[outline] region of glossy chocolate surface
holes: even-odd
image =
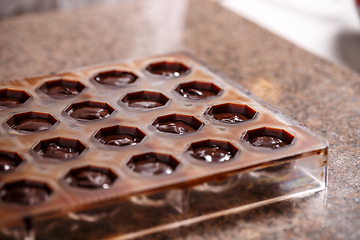
[[[75,157],[79,155],[80,153],[80,151],[76,149],[69,147],[60,146],[55,143],[49,143],[45,148],[40,151],[40,154],[44,157],[54,158],[59,159],[67,159]]]
[[[121,134],[119,135],[111,135],[103,137],[99,140],[100,142],[104,144],[118,146],[135,145],[139,143],[141,141],[135,137],[131,135],[125,134]]]
[[[274,136],[260,136],[251,139],[247,142],[251,143],[253,146],[260,147],[271,148],[275,149],[288,145],[288,144],[281,139]]]
[[[230,124],[242,122],[249,119],[248,118],[248,117],[242,114],[238,113],[216,113],[212,115],[212,118],[223,123],[230,123]]]
[[[12,186],[11,188],[7,189],[3,189],[1,193],[1,199],[6,202],[15,204],[26,205],[33,205],[38,204],[43,202],[47,199],[49,194],[45,189],[39,187],[31,186],[22,185],[18,186]]]
[[[0,172],[5,172],[13,170],[17,165],[17,163],[11,158],[9,158],[9,157],[2,154],[0,154]]]
[[[129,164],[129,167],[134,171],[141,174],[142,175],[146,176],[163,175],[170,174],[174,171],[172,167],[165,163],[161,162],[154,158],[150,158],[148,159]]]
[[[71,111],[70,116],[73,118],[83,120],[91,120],[102,119],[107,117],[111,115],[110,114],[107,109],[101,107],[93,106],[83,106],[75,108]]]
[[[185,134],[193,132],[197,131],[196,130],[193,126],[182,121],[178,120],[179,121],[172,121],[161,123],[156,124],[156,126],[155,126],[159,131],[182,135]]]
[[[13,107],[22,103],[22,101],[20,99],[8,97],[1,97],[0,100],[0,106],[7,107]]]
[[[224,149],[222,149],[216,146],[212,147],[202,147],[194,149],[193,149],[191,154],[194,158],[198,159],[203,160],[210,163],[213,162],[219,162],[217,163],[228,161],[231,159],[232,155],[233,154],[229,151]]]
[[[163,106],[163,104],[157,101],[149,100],[135,99],[137,100],[130,100],[126,102],[129,107],[136,108],[154,108]]]
[[[95,80],[96,81],[102,84],[108,85],[122,87],[120,86],[125,86],[134,82],[137,78],[137,77],[130,73],[126,72],[114,72],[116,71],[112,72],[104,73],[98,75],[94,78]]]
[[[16,123],[11,127],[16,130],[28,131],[33,132],[46,130],[52,127],[53,124],[47,119],[41,118],[31,118],[29,119],[25,119],[19,122],[20,123]]]
[[[108,175],[100,171],[92,170],[88,169],[84,169],[71,175],[66,178],[66,181],[72,186],[74,186],[86,188],[102,188],[107,189],[112,183],[113,182]]]
[[[56,97],[60,97],[76,95],[80,93],[79,92],[77,89],[69,87],[63,86],[53,86],[46,89],[46,94]]]
[[[209,97],[215,96],[216,95],[214,92],[206,90],[200,89],[191,88],[189,89],[180,89],[179,93],[184,97],[190,99],[198,100],[201,99],[205,99]]]

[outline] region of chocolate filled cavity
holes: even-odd
[[[13,159],[5,155],[1,154],[0,155],[0,173],[3,172],[12,171],[18,165],[16,161]]]
[[[277,137],[273,136],[258,136],[260,137],[255,137],[247,141],[250,143],[254,146],[258,147],[262,147],[275,149],[280,148],[284,146],[289,145],[281,139]]]
[[[91,120],[102,119],[107,117],[111,115],[110,114],[108,110],[104,108],[95,106],[83,106],[75,108],[71,111],[70,116],[73,118],[83,120]]]
[[[46,130],[51,128],[53,125],[48,119],[40,118],[29,118],[31,119],[26,119],[19,121],[21,122],[15,123],[12,127],[13,129],[17,130],[33,132]]]
[[[163,106],[163,104],[157,101],[149,100],[135,99],[137,100],[131,100],[127,101],[127,105],[130,107],[135,108],[154,108]]]
[[[72,147],[60,146],[55,143],[50,143],[38,153],[44,157],[46,157],[60,159],[68,159],[73,158],[79,155],[81,151],[73,148]]]
[[[192,150],[191,154],[194,158],[198,159],[203,160],[210,163],[216,162],[219,163],[229,161],[233,156],[231,152],[227,150],[217,147],[219,146],[214,146],[212,147],[203,147],[197,148]]]
[[[94,80],[101,84],[120,87],[130,84],[134,83],[135,81],[138,77],[137,76],[133,74],[128,72],[113,71],[111,72],[101,73],[94,77]]]
[[[169,78],[176,77],[180,77],[180,76],[188,74],[191,70],[186,66],[181,63],[175,62],[160,62],[158,63],[154,63],[149,65],[146,69],[149,72],[153,74],[158,75],[165,77],[171,77]]]
[[[46,94],[56,97],[70,96],[79,94],[79,91],[75,88],[64,86],[51,86],[46,90]]]
[[[200,89],[191,88],[189,89],[180,89],[179,93],[184,97],[190,99],[198,100],[203,99],[207,99],[205,98],[211,97],[216,95],[214,92],[206,90]]]
[[[238,113],[217,113],[212,115],[212,117],[216,120],[225,123],[237,123],[245,121],[249,119],[246,115]]]
[[[17,98],[7,97],[0,97],[0,106],[7,107],[14,107],[20,104],[22,104],[22,101],[21,100]]]
[[[10,188],[6,189],[3,189],[1,193],[1,199],[6,202],[15,204],[24,205],[33,205],[38,204],[44,202],[49,196],[49,192],[44,189],[39,187],[22,185],[18,186],[15,185]]]
[[[141,141],[135,137],[131,135],[124,134],[120,134],[118,135],[110,135],[103,137],[100,139],[99,140],[101,143],[109,145],[120,146],[135,145],[139,143]]]
[[[155,158],[148,158],[148,159],[140,161],[139,161],[129,164],[129,167],[134,171],[141,174],[142,175],[146,176],[165,175],[172,174],[174,170],[171,166],[165,163],[161,162]]]
[[[177,121],[170,121],[162,123],[157,123],[155,126],[159,131],[164,132],[182,135],[184,134],[191,133],[197,131],[192,125],[188,124],[183,121],[179,120],[175,120]]]
[[[89,169],[82,169],[82,170],[75,172],[67,177],[66,181],[69,185],[78,187],[87,188],[101,188],[108,189],[110,185],[111,185],[113,181],[107,174],[100,171],[93,170]]]

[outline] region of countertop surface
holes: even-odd
[[[56,10],[10,18],[0,21],[0,72],[3,80],[14,79],[98,64],[186,50],[251,91],[281,111],[297,120],[329,141],[328,190],[307,197],[285,201],[252,210],[149,236],[142,239],[360,239],[360,161],[359,157],[360,105],[360,75],[350,69],[339,66],[319,58],[265,30],[235,14],[219,6],[217,2],[204,0],[136,0],[100,5],[94,5],[73,10],[63,11]]]

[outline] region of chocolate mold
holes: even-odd
[[[9,88],[3,88],[5,89],[0,89],[0,111],[2,107],[3,108],[10,108],[17,107],[23,104],[31,97],[26,91]]]
[[[235,124],[245,122],[254,119],[256,116],[257,112],[253,109],[247,105],[231,103],[224,103],[226,104],[221,104],[210,107],[205,113],[205,114],[210,116],[213,120],[221,123],[230,124]]]
[[[180,135],[183,135],[191,133],[198,131],[203,124],[200,120],[195,117],[190,115],[176,114],[171,114],[169,115],[161,116],[155,119],[152,124],[158,131],[165,133]]]
[[[294,137],[294,136],[285,130],[283,129],[279,129],[266,127],[262,127],[262,128],[253,129],[246,132],[242,138],[243,139],[248,143],[255,147],[264,148],[275,149],[279,149],[288,146],[293,143]]]
[[[138,80],[139,77],[135,74],[131,72],[125,71],[111,70],[113,71],[106,71],[100,72],[92,78],[94,81],[102,85],[113,87],[123,87],[128,86],[134,83]]]
[[[93,101],[86,101],[82,102],[74,103],[68,106],[64,111],[66,113],[72,118],[79,121],[84,121],[101,120],[110,117],[110,116],[115,110],[113,107],[106,103]]]
[[[8,173],[13,171],[17,168],[19,164],[20,164],[25,161],[24,160],[18,153],[8,151],[0,150],[0,173]]]
[[[39,87],[40,90],[47,95],[54,98],[67,98],[75,96],[81,93],[82,91],[85,87],[85,85],[78,81],[65,79],[57,79],[59,80],[55,80],[47,81]]]
[[[140,92],[135,92],[126,94],[121,100],[121,102],[125,103],[129,108],[132,108],[140,110],[150,109],[154,109],[165,106],[169,101],[170,99],[163,94],[159,92],[145,91],[138,91]]]
[[[172,62],[164,61],[162,62],[152,63],[148,65],[145,69],[147,72],[153,74],[151,75],[160,76],[166,78],[175,78],[184,76],[190,73],[190,68],[182,63],[180,62]]]
[[[112,126],[104,128],[102,128],[95,132],[95,134],[93,135],[96,140],[105,145],[112,146],[120,147],[139,144],[144,138],[146,134],[138,128],[129,126],[125,126],[117,125],[116,126]]]
[[[19,132],[34,133],[42,131],[48,130],[53,127],[54,124],[58,122],[58,121],[53,115],[49,113],[36,112],[30,111],[32,112],[27,112],[14,114],[9,117],[5,122],[8,126],[14,130]]]
[[[200,81],[191,81],[193,82],[182,83],[178,85],[175,89],[176,92],[180,94],[183,98],[191,100],[199,100],[211,98],[215,97],[220,95],[222,89],[213,83],[206,82]]]

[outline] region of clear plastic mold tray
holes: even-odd
[[[296,121],[274,109],[242,87],[211,70],[186,52],[79,69],[46,76],[3,82],[0,88],[1,121],[0,136],[0,239],[93,239],[106,238],[125,239],[200,221],[323,190],[326,186],[327,154],[327,142]]]

